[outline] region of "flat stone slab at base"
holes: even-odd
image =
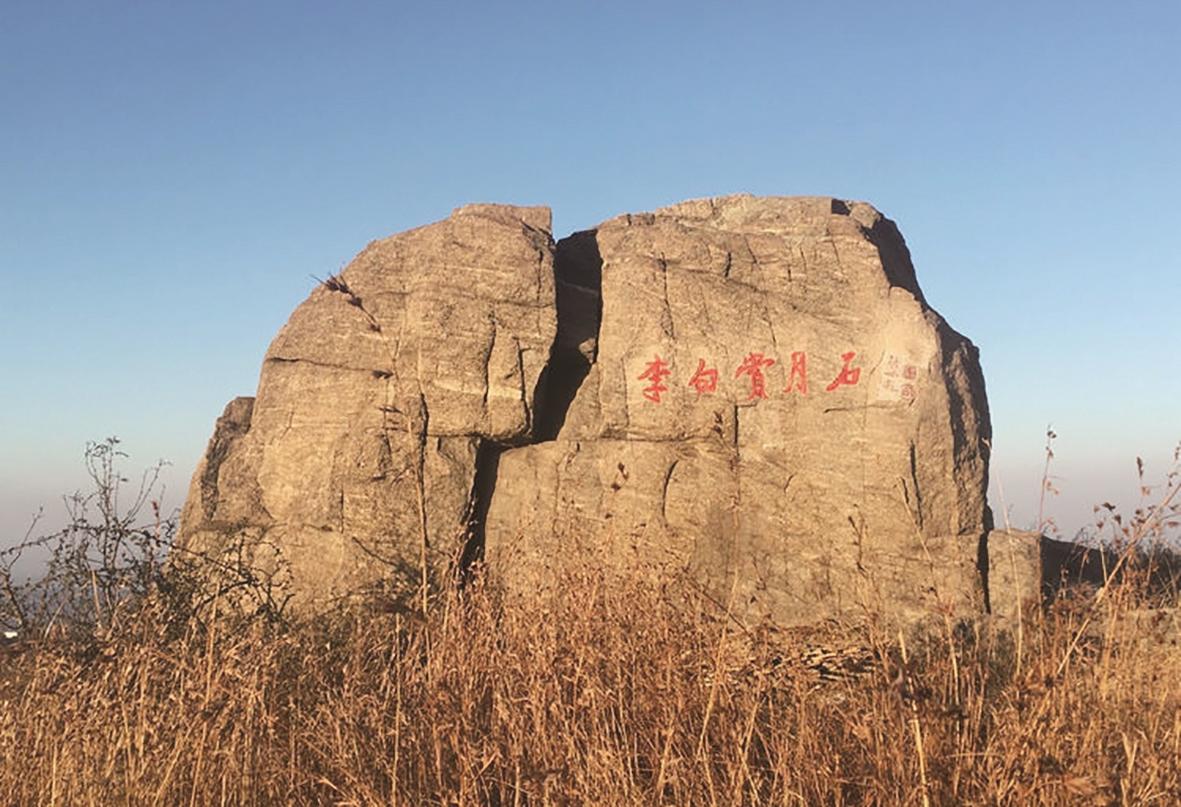
[[[1015,624],[1018,619],[1032,619],[1042,607],[1047,589],[1043,560],[1048,539],[1036,532],[1009,530],[993,530],[988,537],[988,556],[989,560],[988,585],[990,611],[993,617],[1002,622]]]

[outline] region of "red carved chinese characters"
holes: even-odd
[[[919,373],[916,365],[902,364],[897,355],[889,354],[884,357],[882,379],[877,394],[907,402],[915,400]],[[761,352],[749,352],[736,369],[734,379],[747,378],[749,385],[748,401],[768,398],[766,370],[779,362]],[[648,383],[640,392],[647,401],[660,405],[664,394],[670,391],[667,381],[672,374],[672,365],[656,354],[637,378]],[[797,392],[804,396],[809,394],[807,355],[803,350],[790,353],[790,362],[783,394],[790,395]],[[708,365],[706,358],[699,358],[697,365],[687,384],[696,391],[698,397],[717,394],[722,380],[717,367]],[[860,380],[862,368],[853,365],[857,352],[850,351],[841,354],[842,366],[834,379],[823,389],[830,393],[844,386],[856,386]]]
[[[808,391],[808,387],[806,369],[806,353],[798,351],[791,353],[791,366],[789,372],[787,385],[783,392],[790,393],[797,388],[801,394],[807,395]]]
[[[775,360],[766,358],[762,353],[752,352],[745,358],[736,371],[735,379],[747,374],[750,378],[751,388],[749,400],[768,397],[766,392],[765,377],[762,369],[775,365]]]
[[[698,367],[688,384],[696,389],[698,397],[704,394],[712,394],[717,391],[719,376],[718,371],[714,368],[706,369],[706,364],[704,359],[699,359]]]
[[[889,354],[886,358],[882,375],[881,390],[880,395],[886,400],[895,400],[910,403],[915,400],[917,393],[918,366],[911,364],[903,364],[901,358],[895,354]]]
[[[671,373],[669,366],[658,354],[654,360],[648,363],[643,373],[637,379],[651,382],[642,391],[643,396],[646,400],[659,404],[661,400],[661,394],[668,391],[668,387],[663,382]]]
[[[856,353],[851,351],[841,355],[843,366],[835,379],[825,388],[827,392],[831,392],[841,386],[846,385],[852,386],[858,383],[860,376],[861,368],[852,368],[851,363],[855,357]]]
[[[917,378],[917,366],[907,364],[903,370],[902,378],[905,380],[901,387],[899,395],[901,400],[908,402],[912,402],[916,396],[915,382]]]

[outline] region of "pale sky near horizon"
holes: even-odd
[[[171,461],[169,502],[177,506],[222,406],[233,396],[253,393],[267,342],[320,276],[336,271],[370,240],[445,217],[457,205],[481,200],[550,205],[558,237],[613,216],[696,197],[732,193],[829,195],[870,201],[896,222],[906,236],[927,301],[980,347],[994,430],[994,480],[1001,480],[1015,527],[1035,522],[1046,426],[1057,431],[1057,496],[1047,509],[1068,535],[1091,520],[1092,503],[1136,504],[1135,457],[1144,456],[1150,480],[1162,476],[1181,436],[1181,260],[1176,189],[1181,186],[1181,5],[1165,2],[694,3],[75,3],[6,1],[0,11],[0,546],[19,538],[38,505],[60,518],[59,494],[83,485],[81,454],[86,441],[119,435],[133,472],[161,457]]]

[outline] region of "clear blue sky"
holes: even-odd
[[[980,346],[995,429],[995,464],[1019,526],[1035,519],[1044,427],[1058,431],[1059,496],[1051,510],[1068,530],[1086,523],[1096,500],[1134,501],[1137,454],[1159,475],[1181,435],[1181,225],[1181,61],[1181,6],[1171,2],[695,3],[691,2],[501,3],[67,3],[6,0],[0,13],[0,544],[16,534],[40,502],[56,513],[59,493],[82,484],[80,456],[85,441],[118,434],[137,469],[159,457],[171,460],[171,502],[177,503],[225,401],[254,391],[260,360],[271,337],[319,276],[338,270],[369,240],[444,217],[456,205],[483,200],[552,205],[558,236],[622,212],[724,193],[823,194],[871,201],[901,225],[930,303]]]

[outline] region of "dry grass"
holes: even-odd
[[[1154,541],[1175,531],[1181,518],[1181,449],[1155,506],[1142,508],[1127,522],[1111,519],[1110,550],[1082,558],[1099,584],[1068,589],[1050,608],[1027,615],[1017,636],[989,620],[947,626],[940,637],[893,634],[872,627],[826,626],[807,634],[743,629],[685,581],[614,581],[590,569],[570,572],[559,589],[506,607],[498,593],[473,580],[464,591],[442,593],[410,613],[355,607],[304,624],[287,620],[269,585],[236,563],[196,565],[219,576],[215,599],[175,562],[164,575],[157,555],[171,534],[158,520],[138,529],[129,515],[118,510],[115,442],[88,449],[98,494],[79,499],[70,528],[29,545],[52,549],[45,585],[16,586],[9,565],[0,567],[0,621],[18,619],[26,637],[39,624],[38,640],[0,647],[0,804],[791,805],[848,804],[908,805],[1181,804],[1181,610],[1177,606],[1177,565]],[[816,674],[812,645],[845,646],[853,640],[876,660],[870,672],[831,682]]]
[[[1149,640],[1129,581],[1094,610],[1093,600],[1056,607],[1027,626],[1020,674],[1008,635],[983,624],[964,628],[949,640],[927,644],[863,635],[882,655],[870,675],[830,684],[786,660],[796,639],[753,637],[708,616],[710,606],[679,586],[617,588],[588,572],[569,579],[562,594],[523,608],[501,609],[494,595],[477,587],[433,605],[428,619],[359,611],[296,627],[237,620],[195,622],[171,637],[151,604],[123,615],[108,640],[90,645],[50,641],[8,653],[0,702],[0,804],[679,804],[1175,804],[1181,801],[1181,681],[1178,650]]]

